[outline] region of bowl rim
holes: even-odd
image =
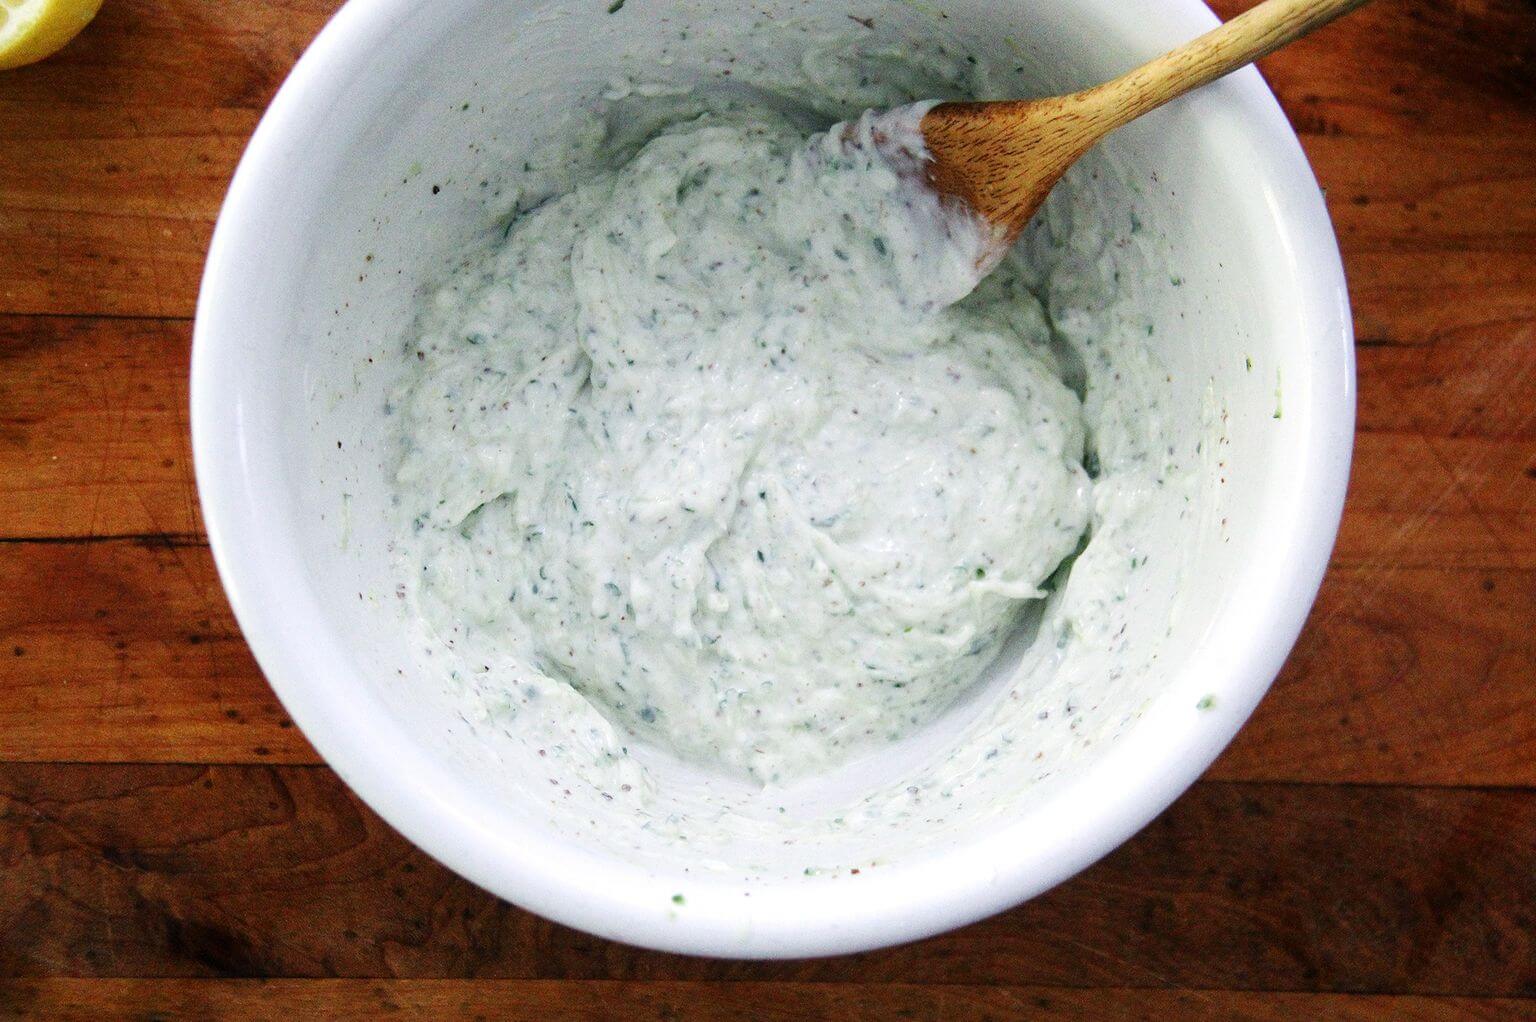
[[[1034,897],[1097,860],[1137,832],[1196,780],[1242,726],[1283,665],[1319,589],[1342,513],[1353,439],[1355,396],[1353,335],[1342,263],[1323,197],[1294,132],[1257,70],[1247,68],[1214,87],[1245,119],[1288,215],[1276,219],[1299,290],[1296,307],[1309,347],[1303,405],[1292,412],[1306,424],[1275,545],[1291,555],[1257,563],[1243,576],[1244,585],[1265,597],[1223,614],[1227,634],[1194,650],[1185,671],[1203,671],[1224,695],[1221,707],[1194,720],[1162,710],[1178,741],[1156,726],[1156,708],[1061,792],[1046,798],[1028,814],[969,844],[863,873],[859,880],[743,885],[689,880],[685,907],[673,901],[678,882],[634,863],[572,850],[563,840],[499,817],[488,799],[459,789],[384,710],[344,700],[335,687],[311,682],[350,670],[338,644],[312,631],[296,643],[294,622],[320,607],[291,588],[299,557],[261,510],[237,382],[226,368],[240,356],[229,340],[238,321],[241,254],[262,243],[263,211],[282,185],[273,168],[317,111],[327,108],[375,44],[409,15],[414,0],[348,0],[304,53],[261,120],[232,179],[210,246],[196,312],[191,363],[191,434],[197,485],[211,551],[232,609],[256,660],[292,719],[349,788],[412,843],[475,884],[549,919],[612,939],[665,951],[739,958],[788,958],[854,952],[910,941],[975,921]],[[1188,37],[1216,25],[1216,17],[1197,0],[1160,0],[1166,31]]]

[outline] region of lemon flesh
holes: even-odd
[[[10,69],[40,60],[60,50],[88,24],[101,6],[102,0],[0,0],[0,70]]]

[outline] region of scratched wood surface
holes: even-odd
[[[750,964],[685,959],[615,945],[539,920],[474,889],[414,850],[351,796],[293,727],[251,661],[215,579],[193,492],[186,427],[187,346],[201,260],[232,164],[283,75],[335,6],[334,0],[109,0],[95,25],[56,60],[0,76],[0,1018],[840,1018],[1516,1019],[1536,1016],[1536,6],[1529,0],[1386,0],[1263,64],[1327,191],[1350,279],[1360,362],[1359,433],[1348,507],[1333,562],[1307,629],[1269,698],[1207,777],[1133,841],[1066,885],[999,917],[908,947],[828,961]],[[1228,17],[1249,0],[1222,0]]]

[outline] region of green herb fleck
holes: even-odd
[[[616,13],[624,7],[626,0],[614,0],[607,6],[607,13],[612,14]]]
[[[1246,370],[1251,372],[1253,365],[1253,361],[1251,357],[1245,357],[1245,364]]]
[[[674,904],[679,905],[685,904],[685,898],[683,894],[679,893],[676,893],[672,896],[671,900]],[[622,5],[623,0],[618,0],[618,4]]]
[[[1208,711],[1214,708],[1216,704],[1216,698],[1214,694],[1207,694],[1200,699],[1196,704],[1196,708],[1203,711]]]

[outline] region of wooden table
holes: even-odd
[[[1359,435],[1349,506],[1330,571],[1304,637],[1258,715],[1201,782],[1134,840],[1072,881],[1024,906],[961,931],[902,948],[834,960],[751,965],[680,958],[607,943],[538,919],[469,886],[412,848],[351,796],[290,723],[249,656],[215,579],[193,492],[185,406],[190,322],[205,245],[231,169],[264,104],[334,5],[332,0],[109,0],[97,23],[58,59],[0,77],[0,1017],[139,1018],[424,1017],[851,1018],[1533,1018],[1536,1010],[1536,9],[1528,0],[1386,0],[1265,63],[1328,192],[1353,290],[1360,369]]]

